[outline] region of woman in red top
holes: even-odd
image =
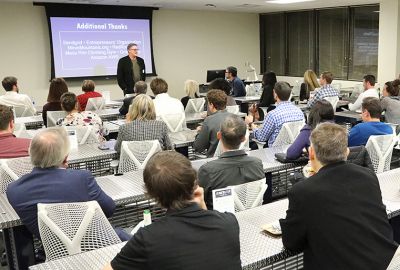
[[[94,81],[90,80],[84,80],[82,86],[82,91],[86,93],[77,96],[78,101],[80,106],[80,111],[84,111],[86,108],[87,103],[89,98],[103,97],[102,96],[100,93],[94,91],[95,89],[95,85]]]

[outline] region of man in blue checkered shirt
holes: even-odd
[[[326,97],[332,97],[336,96],[340,97],[338,91],[334,89],[331,85],[331,83],[333,80],[333,74],[330,72],[326,71],[326,72],[321,73],[319,82],[321,86],[322,87],[315,91],[314,97],[309,100],[306,107],[311,108],[317,101],[322,100]]]
[[[259,129],[256,128],[252,122],[251,127],[253,131],[254,138],[260,141],[267,142],[268,140],[268,146],[272,146],[281,129],[283,124],[289,122],[300,121],[304,121],[304,114],[299,108],[292,104],[289,100],[291,94],[291,90],[290,85],[286,82],[277,82],[274,87],[273,94],[276,101],[276,108],[268,113],[265,118],[263,123],[263,127]],[[251,116],[246,118],[246,122],[250,124],[253,120]]]

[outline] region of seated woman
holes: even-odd
[[[77,98],[75,94],[70,92],[66,92],[61,97],[61,106],[63,110],[67,112],[67,116],[63,119],[58,120],[56,124],[63,126],[89,126],[89,125],[93,126],[93,129],[96,134],[100,134],[102,127],[102,121],[100,117],[96,113],[89,111],[85,111],[79,112],[79,104]]]
[[[200,97],[199,92],[199,85],[196,81],[192,80],[187,80],[184,85],[184,89],[187,96],[186,96],[180,99],[184,107],[185,109],[189,100],[190,99],[198,98]]]
[[[249,114],[251,114],[256,121],[262,121],[264,118],[264,111],[259,107],[267,107],[267,111],[273,110],[276,106],[270,106],[275,104],[275,102],[273,92],[274,87],[276,82],[277,82],[276,75],[274,72],[267,72],[263,74],[262,83],[263,88],[259,103],[258,104],[254,104],[249,107]]]
[[[385,122],[400,125],[400,97],[398,96],[399,92],[400,79],[399,81],[398,79],[392,82],[386,82],[384,86],[382,94],[383,94],[383,97],[381,101],[382,110],[385,111]],[[397,126],[397,133],[400,129],[399,125]]]
[[[316,89],[314,88],[319,88],[320,86],[318,83],[317,77],[314,71],[312,70],[306,70],[304,74],[304,81],[301,85],[300,90],[300,101],[307,100],[310,98],[310,92],[314,91]]]
[[[168,133],[168,128],[164,122],[157,120],[153,101],[150,97],[144,94],[139,94],[133,101],[126,118],[127,124],[120,126],[117,139],[115,146],[115,150],[119,153],[121,149],[121,145],[123,141],[132,141],[155,140],[159,140],[161,146],[163,150],[172,149],[172,147]]]
[[[302,154],[305,147],[307,151],[310,144],[309,138],[312,131],[319,123],[329,121],[334,121],[334,111],[332,106],[329,102],[325,100],[321,100],[316,102],[314,106],[312,107],[308,117],[308,121],[306,125],[301,129],[299,134],[291,146],[287,149],[286,158],[293,160],[299,158]]]
[[[80,107],[79,111],[85,111],[88,100],[90,98],[102,97],[102,95],[94,90],[95,90],[95,85],[94,81],[90,80],[84,80],[82,86],[82,91],[85,93],[77,96],[77,97]]]
[[[62,78],[55,78],[53,79],[52,79],[49,87],[49,91],[47,99],[48,104],[47,102],[43,107],[42,114],[44,125],[47,126],[47,111],[60,111],[62,110],[60,100],[61,95],[67,92],[68,92],[68,87],[64,79]]]

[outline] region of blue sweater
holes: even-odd
[[[368,140],[371,135],[383,135],[392,134],[393,132],[392,127],[389,125],[385,123],[379,122],[366,122],[358,124],[351,129],[350,132],[348,140],[348,145],[349,147],[353,146],[366,145],[366,144]]]

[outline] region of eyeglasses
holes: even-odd
[[[128,49],[134,51],[139,51],[139,49]]]

